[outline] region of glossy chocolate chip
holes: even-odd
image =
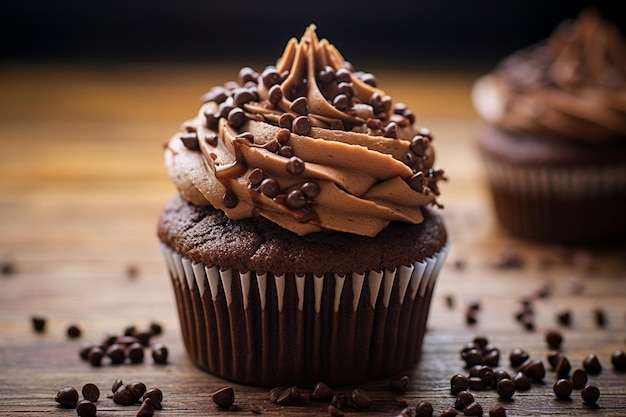
[[[624,350],[618,349],[613,352],[611,356],[611,362],[614,369],[621,372],[626,371],[626,354]]]
[[[98,401],[100,395],[100,391],[96,384],[90,383],[86,383],[82,388],[81,392],[83,397],[84,398],[92,402],[94,402]]]
[[[318,184],[317,183],[312,181],[308,181],[303,184],[299,189],[303,192],[307,199],[312,200],[313,200],[318,196],[320,192],[320,188]]]
[[[246,121],[245,113],[242,109],[237,107],[230,110],[227,116],[227,120],[229,125],[235,129],[238,129],[244,125]]]
[[[235,395],[234,391],[232,387],[224,387],[214,392],[211,396],[213,402],[223,409],[229,409],[233,404],[235,400]]]
[[[305,165],[304,161],[300,158],[296,156],[292,156],[287,163],[286,168],[287,172],[292,175],[299,175],[303,173],[305,169]]]
[[[432,405],[429,401],[425,400],[420,400],[417,404],[415,408],[416,413],[416,417],[432,417],[434,410],[433,406]]]
[[[145,399],[150,399],[154,408],[158,410],[162,409],[162,405],[161,405],[163,398],[163,394],[161,390],[157,388],[153,388],[146,390],[142,397],[143,401],[147,400]]]
[[[294,119],[292,123],[291,130],[295,133],[302,135],[306,134],[310,131],[311,127],[311,126],[310,122],[307,116],[299,116]]]
[[[303,207],[307,205],[307,201],[304,194],[301,190],[297,189],[290,191],[287,195],[286,202],[289,207],[293,209],[298,209]]]
[[[601,373],[602,367],[597,355],[590,353],[585,358],[583,361],[583,366],[587,373],[591,375],[597,375]]]
[[[500,398],[507,399],[511,399],[515,392],[515,384],[512,380],[508,379],[502,379],[496,383],[496,391]]]
[[[95,404],[91,401],[87,399],[82,399],[76,406],[76,412],[79,417],[95,417],[97,412],[97,408]]]
[[[559,379],[554,383],[553,387],[553,391],[557,398],[561,400],[565,400],[569,399],[572,392],[572,384],[570,380],[564,379]]]
[[[584,369],[578,368],[572,372],[571,377],[572,384],[574,389],[581,389],[586,385],[588,380],[588,375],[587,373]]]
[[[583,400],[586,404],[591,405],[595,404],[598,400],[600,396],[600,391],[598,387],[594,385],[590,384],[584,387],[581,391],[581,396]]]
[[[60,389],[57,393],[55,397],[55,401],[65,408],[73,408],[75,407],[79,397],[78,391],[72,386],[67,386]]]
[[[469,387],[469,379],[464,375],[460,374],[456,374],[451,377],[450,382],[450,390],[453,395],[457,395],[459,392],[467,390]]]
[[[454,408],[458,410],[462,410],[470,404],[474,402],[474,397],[470,392],[466,391],[462,391],[457,394],[454,405]]]
[[[266,178],[260,183],[259,189],[263,194],[270,198],[276,197],[280,191],[280,187],[277,181],[271,178]]]
[[[308,102],[306,98],[307,97],[299,97],[293,101],[290,106],[290,110],[298,114],[303,115],[307,115],[308,113]]]
[[[276,84],[279,84],[281,81],[281,76],[274,67],[268,67],[261,73],[261,78],[266,88],[270,89],[269,88]]]
[[[199,146],[197,133],[195,132],[187,132],[180,135],[180,139],[185,147],[191,150],[192,150],[196,151],[200,149]]]
[[[268,92],[268,100],[272,105],[276,106],[280,104],[283,98],[283,93],[281,88],[280,85],[276,84],[271,87]]]
[[[136,417],[150,417],[154,416],[155,408],[151,399],[147,397],[141,404],[137,412]]]
[[[312,393],[310,395],[310,399],[314,401],[328,401],[332,399],[334,395],[334,391],[323,382],[318,382],[315,386]]]
[[[339,94],[334,97],[334,98],[332,102],[333,106],[342,111],[346,110],[351,107],[350,106],[350,101],[348,97],[344,94]]]
[[[227,208],[232,208],[236,207],[239,201],[239,199],[235,193],[231,190],[227,190],[224,194],[222,198],[223,205]]]

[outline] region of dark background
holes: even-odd
[[[178,0],[18,0],[5,2],[0,7],[0,28],[1,58],[3,62],[44,61],[113,62],[146,61],[202,62],[229,61],[273,63],[281,53],[289,37],[300,37],[308,23],[316,23],[319,37],[325,37],[335,44],[345,57],[361,68],[365,65],[386,63],[455,69],[461,66],[489,66],[510,52],[546,38],[561,20],[575,17],[584,6],[592,5],[605,17],[617,23],[623,34],[626,21],[620,0],[600,1],[514,0],[454,0],[412,1],[389,0],[346,2],[335,0],[304,1]]]

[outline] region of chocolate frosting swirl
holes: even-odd
[[[182,124],[182,131],[171,138],[165,146],[165,159],[171,178],[185,199],[197,205],[211,205],[222,210],[232,219],[263,216],[300,235],[318,231],[337,231],[374,236],[392,220],[417,224],[423,221],[421,206],[437,203],[438,181],[443,178],[443,171],[433,167],[435,155],[430,131],[416,127],[414,114],[401,103],[393,104],[391,98],[376,86],[377,82],[373,74],[356,71],[326,39],[318,39],[312,24],[300,40],[291,39],[275,66],[268,66],[260,74],[246,66],[239,71],[239,79],[214,88],[203,96],[203,103],[197,116]]]
[[[573,21],[564,22],[544,41],[513,54],[501,62],[493,72],[482,77],[475,83],[472,94],[476,110],[486,120],[503,129],[587,143],[613,143],[626,141],[626,42],[616,26],[600,17],[594,9],[586,9]]]

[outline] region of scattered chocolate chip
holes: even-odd
[[[191,150],[197,151],[200,149],[198,141],[198,137],[196,132],[187,132],[180,135],[180,139],[185,147]]]
[[[520,252],[514,249],[510,248],[504,250],[500,252],[497,260],[495,261],[494,266],[501,269],[522,269],[525,265],[525,260]]]
[[[516,391],[528,391],[531,387],[530,381],[526,375],[522,372],[520,371],[515,374],[513,378],[513,383],[514,381]]]
[[[429,401],[425,400],[422,400],[417,403],[415,410],[416,412],[416,417],[432,417],[434,410],[432,405]]]
[[[566,400],[570,399],[570,396],[572,392],[572,384],[569,380],[565,379],[559,379],[554,383],[553,388],[554,393],[558,399],[562,400]]]
[[[166,346],[165,346],[161,343],[157,343],[152,346],[152,350],[151,354],[154,362],[156,364],[166,364],[167,362],[168,354],[168,350]]]
[[[228,91],[223,87],[217,86],[212,88],[209,92],[205,93],[201,98],[202,103],[206,103],[212,101],[213,101],[219,104],[227,99],[229,95]]]
[[[234,91],[233,96],[233,104],[238,107],[240,107],[249,102],[255,100],[255,95],[251,91],[246,88],[239,88]]]
[[[506,409],[501,405],[503,404],[497,404],[489,410],[489,417],[506,417]]]
[[[99,389],[95,384],[91,383],[88,383],[83,386],[81,391],[82,393],[83,398],[84,398],[92,402],[94,402],[98,401],[100,395],[100,391]]]
[[[293,131],[292,126],[295,119],[294,115],[290,113],[285,113],[280,116],[279,121],[279,127],[289,129]]]
[[[555,365],[554,370],[556,372],[559,377],[563,377],[565,378],[569,377],[569,376],[571,369],[571,365],[569,361],[565,355],[561,354],[560,354],[556,363],[556,367]]]
[[[510,353],[509,357],[510,363],[513,368],[517,368],[529,359],[529,354],[524,350],[520,348],[514,348]]]
[[[572,372],[571,378],[572,384],[574,389],[582,389],[586,384],[588,380],[588,375],[587,373],[584,369],[578,368]]]
[[[496,387],[496,391],[500,398],[505,399],[511,399],[515,392],[515,384],[512,380],[508,379],[502,379],[497,382]]]
[[[352,393],[352,404],[359,410],[366,409],[370,407],[372,403],[372,399],[368,396],[366,392],[359,388],[355,388]]]
[[[444,299],[445,299],[445,303],[447,308],[449,309],[453,309],[455,306],[455,299],[453,295],[447,294]]]
[[[136,382],[132,382],[128,384],[125,385],[125,388],[131,392],[134,400],[135,402],[140,400],[143,396],[147,389],[146,385],[142,382],[138,381]]]
[[[80,337],[82,333],[80,328],[76,325],[69,325],[66,331],[67,336],[72,339]]]
[[[394,392],[401,395],[405,393],[408,387],[409,383],[410,380],[408,376],[405,375],[391,380],[390,383],[390,389]]]
[[[467,416],[478,416],[482,417],[483,415],[483,410],[482,406],[478,403],[477,402],[473,402],[465,407],[463,410],[464,415]]]
[[[474,402],[474,397],[470,392],[466,391],[461,391],[461,392],[457,394],[454,405],[454,408],[458,410],[462,410],[468,406],[470,404]]]
[[[232,109],[228,112],[227,119],[229,125],[235,129],[239,129],[245,124],[246,120],[245,112],[241,108],[237,107]]]
[[[291,146],[285,145],[286,146],[281,146],[278,150],[278,155],[288,158],[294,157],[293,156],[294,154],[293,149]]]
[[[398,138],[398,128],[396,123],[394,122],[390,122],[385,127],[383,131],[383,135],[384,137],[393,138]]]
[[[60,404],[64,408],[75,408],[78,401],[79,396],[78,392],[74,387],[70,386],[65,386],[58,391],[55,397],[55,401]]]
[[[276,85],[271,86],[268,92],[268,100],[272,105],[276,106],[280,104],[283,98],[283,93],[281,88],[280,85],[276,84]]]
[[[331,401],[331,405],[332,405],[341,410],[345,410],[350,404],[351,403],[351,399],[348,395],[342,394],[336,394]]]
[[[542,361],[531,361],[526,365],[524,366],[522,370],[524,374],[525,374],[532,380],[536,382],[540,382],[545,378],[546,373],[544,365]]]
[[[280,404],[281,405],[288,405],[291,401],[291,397],[289,388],[285,387],[276,387],[270,390],[269,395],[270,402],[277,404],[281,401],[281,402],[287,404]]]
[[[335,394],[332,389],[330,389],[327,385],[322,382],[318,382],[315,386],[313,391],[310,396],[310,399],[314,401],[328,401],[332,399]]]
[[[83,417],[95,417],[97,412],[97,408],[95,404],[91,401],[87,399],[85,399],[78,402],[76,406],[76,411],[78,416]]]
[[[138,341],[129,345],[126,349],[126,355],[129,359],[132,364],[142,363],[144,359],[144,348]]]
[[[88,356],[88,360],[92,366],[97,367],[101,366],[102,364],[102,360],[105,355],[105,353],[102,348],[98,347],[99,346],[95,346],[90,349],[89,348]]]
[[[318,184],[317,183],[312,181],[308,181],[303,184],[299,189],[303,192],[307,199],[312,200],[313,200],[318,196],[320,192],[320,188]]]
[[[126,360],[126,355],[125,350],[120,344],[114,343],[108,347],[106,351],[106,356],[110,357],[111,364],[121,364]]]
[[[155,408],[151,399],[147,398],[142,402],[140,407],[137,412],[136,416],[139,417],[152,417],[154,414]]]
[[[583,367],[587,372],[588,374],[593,375],[597,375],[601,373],[602,367],[597,355],[590,353],[585,358],[583,361]]]
[[[452,376],[450,380],[451,394],[456,395],[460,392],[469,389],[469,379],[465,375],[457,374]]]
[[[605,328],[607,325],[607,319],[606,314],[604,310],[600,308],[597,308],[593,311],[595,323],[598,328]]]
[[[496,380],[496,383],[501,380],[506,379],[512,380],[510,379],[512,379],[510,375],[507,371],[500,369],[494,371],[494,375]]]
[[[220,389],[214,392],[211,396],[213,402],[223,409],[229,409],[233,404],[235,400],[235,396],[234,391],[232,387],[227,386]]]
[[[213,147],[217,146],[218,142],[218,137],[215,133],[209,132],[204,135],[204,139],[206,143]]]
[[[270,198],[274,198],[278,195],[280,191],[280,187],[277,181],[271,178],[266,178],[260,183],[259,189],[264,195]]]
[[[114,393],[116,392],[124,385],[122,380],[121,379],[117,379],[113,382],[112,387],[112,392]]]
[[[478,317],[477,310],[468,307],[466,310],[465,315],[465,321],[466,325],[470,326],[475,325],[478,323]]]
[[[559,306],[557,310],[556,315],[557,322],[561,325],[565,327],[569,327],[571,324],[572,319],[571,316],[571,311],[568,307],[564,306]]]
[[[147,390],[146,390],[142,397],[143,401],[147,400],[145,399],[150,399],[154,408],[154,409],[158,410],[162,409],[162,405],[161,405],[163,398],[163,394],[161,390],[157,388],[152,388]]]
[[[342,417],[345,415],[344,414],[341,410],[336,407],[332,405],[330,405],[327,407],[328,415],[331,417]]]
[[[447,409],[442,411],[440,415],[438,416],[443,417],[453,417],[458,415],[458,411],[453,408],[449,408]]]
[[[290,208],[294,209],[298,209],[306,206],[307,202],[306,198],[304,194],[301,190],[297,189],[291,191],[287,194],[286,203]]]
[[[587,384],[581,391],[581,396],[583,400],[586,404],[591,405],[595,404],[598,400],[600,396],[600,391],[598,387],[591,384]]]
[[[414,190],[421,193],[423,191],[424,187],[425,181],[423,173],[420,171],[411,176],[407,181],[407,184]]]
[[[261,79],[263,82],[266,88],[269,88],[276,84],[279,84],[281,81],[281,76],[273,66],[267,66],[261,75]]]
[[[41,333],[45,332],[46,322],[46,318],[39,316],[35,316],[31,318],[31,319],[33,330],[38,333]]]
[[[614,369],[621,372],[626,371],[626,354],[623,350],[619,349],[613,352],[611,356],[611,362]]]
[[[136,400],[132,392],[128,388],[127,386],[122,386],[115,391],[112,398],[115,403],[119,405],[128,406],[134,404]]]
[[[291,130],[295,133],[302,135],[303,135],[307,134],[310,130],[311,129],[311,125],[309,120],[307,116],[297,116],[293,121],[291,126]]]
[[[537,298],[544,299],[548,298],[552,295],[553,291],[553,283],[550,281],[544,281],[537,291],[536,290],[536,294]]]
[[[474,391],[481,391],[485,389],[486,387],[485,382],[480,377],[476,376],[471,376],[473,377],[469,377],[469,388]]]
[[[547,344],[548,344],[549,348],[556,350],[560,349],[561,345],[563,341],[563,337],[561,333],[555,330],[551,330],[546,333],[545,338]]]
[[[0,272],[3,276],[7,276],[11,275],[15,273],[15,266],[13,262],[9,260],[2,260],[0,263]]]
[[[351,107],[350,106],[350,101],[348,97],[344,94],[339,94],[334,97],[334,98],[332,102],[333,106],[342,111],[346,110]]]
[[[229,189],[224,194],[222,198],[223,205],[227,208],[232,208],[236,207],[239,201],[239,199],[235,192]]]

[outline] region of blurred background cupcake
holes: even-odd
[[[540,241],[569,245],[598,246],[622,243],[626,240],[626,98],[626,44],[620,31],[610,21],[604,20],[594,9],[585,9],[575,20],[562,22],[546,40],[514,53],[500,62],[493,71],[476,80],[472,93],[472,102],[483,121],[477,135],[478,149],[483,161],[498,221],[511,235]]]

